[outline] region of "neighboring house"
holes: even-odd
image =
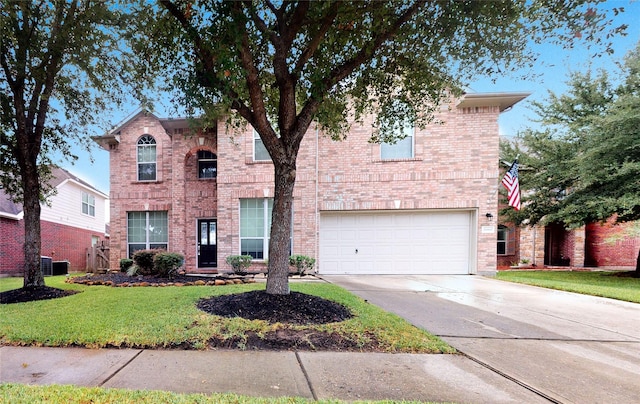
[[[562,223],[551,223],[546,225],[526,226],[518,226],[507,221],[503,216],[498,216],[497,257],[498,269],[506,269],[517,265],[526,259],[528,266],[536,268],[549,267],[598,267],[604,269],[634,269],[640,247],[640,221],[615,225],[613,218],[604,223],[590,223],[578,229],[567,230]],[[508,207],[504,201],[500,201],[499,212]],[[502,174],[507,169],[503,167]]]
[[[441,107],[436,117],[439,122],[422,129],[407,129],[406,138],[394,144],[373,144],[368,142],[373,130],[371,119],[353,124],[346,140],[336,143],[312,126],[302,142],[298,158],[293,210],[292,253],[316,257],[318,272],[324,274],[459,274],[494,273],[496,268],[497,188],[500,184],[499,171],[495,164],[498,159],[498,115],[529,95],[524,93],[491,93],[466,95]],[[110,267],[117,271],[120,260],[143,248],[164,248],[184,255],[187,273],[230,271],[225,259],[228,255],[247,254],[254,257],[253,270],[264,270],[267,258],[274,182],[273,166],[260,139],[250,126],[233,132],[222,122],[207,131],[192,129],[186,119],[161,119],[143,110],[110,132],[93,139],[110,152],[111,188]]]
[[[64,169],[54,167],[50,184],[56,190],[49,198],[49,205],[43,203],[41,214],[41,255],[51,257],[53,261],[68,261],[70,271],[84,271],[86,267],[87,249],[105,240],[105,215],[108,196]],[[21,275],[24,270],[24,224],[22,206],[12,202],[0,188],[0,250],[0,275]]]

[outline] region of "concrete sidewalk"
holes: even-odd
[[[201,351],[16,347],[0,346],[0,383],[12,382],[27,384],[66,384],[115,388],[161,390],[188,393],[197,392],[202,393],[227,392],[259,397],[297,396],[315,400],[330,399],[353,400],[417,400],[422,401],[480,403],[549,402],[532,392],[461,355],[396,354],[364,353],[265,351]]]

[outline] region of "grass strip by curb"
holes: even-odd
[[[196,393],[188,394],[158,391],[112,389],[93,387],[78,387],[66,385],[59,385],[37,386],[10,383],[8,384],[0,384],[0,395],[7,403],[18,404],[82,404],[86,403],[99,404],[153,404],[157,403],[178,404],[196,403],[201,404],[298,404],[317,403],[321,404],[336,403],[345,403],[340,400],[323,400],[315,401],[299,397],[287,397],[269,398],[251,397],[227,393],[202,394]],[[398,401],[359,401],[354,403],[368,403],[385,404],[398,403]],[[419,403],[415,401],[403,401],[403,403]]]
[[[640,278],[633,278],[627,273],[600,271],[502,271],[497,274],[496,279],[565,291],[615,299],[636,303],[640,303]]]

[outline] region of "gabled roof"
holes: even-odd
[[[92,192],[101,196],[108,200],[108,196],[85,181],[79,178],[68,171],[59,167],[51,167],[52,177],[49,184],[52,188],[58,188],[68,182],[72,182]],[[0,217],[4,217],[16,220],[21,220],[23,217],[23,209],[22,204],[12,202],[8,194],[0,187]]]
[[[58,167],[53,167],[51,171],[52,171],[53,178],[51,179],[50,184],[52,187],[57,188],[65,183],[70,181],[74,182],[82,187],[91,191],[98,194],[108,200],[108,196],[87,182],[83,180],[66,170],[62,168]]]
[[[169,136],[173,135],[173,129],[178,128],[182,128],[193,118],[186,118],[182,117],[174,118],[160,118],[148,111],[143,109],[140,109],[131,114],[119,123],[111,130],[106,134],[99,136],[92,136],[91,138],[95,141],[102,147],[108,151],[112,145],[116,145],[120,143],[120,133],[122,129],[141,116],[149,116],[159,121]]]
[[[15,220],[21,220],[23,217],[23,211],[22,204],[13,202],[3,188],[0,188],[0,217],[3,217]]]
[[[160,119],[152,113],[144,109],[139,109],[125,118],[121,122],[117,124],[115,128],[103,135],[90,137],[102,147],[108,151],[111,145],[116,145],[120,143],[120,132],[122,128],[123,128],[136,119],[141,116],[150,116],[156,119]]]

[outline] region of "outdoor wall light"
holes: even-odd
[[[491,221],[493,220],[493,214],[489,213],[486,213],[485,215],[488,220]]]

